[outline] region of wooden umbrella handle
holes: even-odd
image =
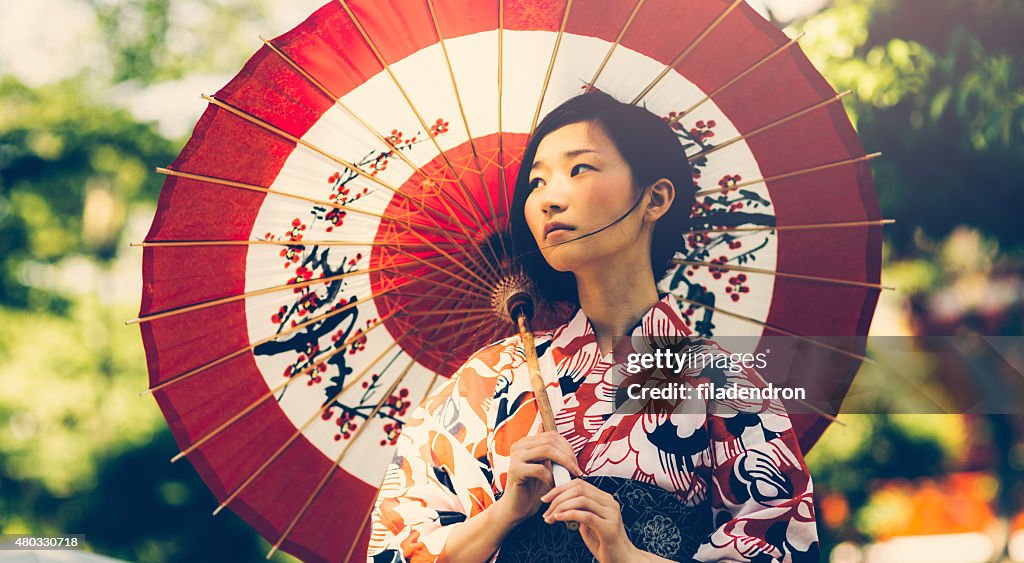
[[[515,316],[523,344],[532,387],[541,416],[543,431],[551,431],[556,429],[553,413],[541,374],[533,335],[526,315],[520,309]],[[571,481],[571,476],[567,469],[552,461],[552,473],[554,481],[556,487]],[[577,531],[580,523],[573,521],[565,521],[566,527],[573,531]]]

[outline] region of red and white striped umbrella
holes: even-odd
[[[459,0],[341,1],[326,4],[295,29],[266,43],[222,90],[216,93],[168,175],[144,252],[144,291],[139,320],[149,363],[150,387],[183,451],[218,498],[278,547],[308,561],[335,561],[361,557],[368,541],[368,515],[404,418],[476,349],[516,330],[490,313],[490,295],[509,268],[503,248],[514,177],[529,133],[545,112],[590,87],[664,115],[687,149],[699,189],[692,232],[681,245],[676,268],[659,286],[677,296],[694,331],[706,335],[865,336],[878,298],[882,226],[866,155],[835,93],[793,41],[740,0],[501,0],[490,2]],[[830,377],[830,389],[841,399],[862,359],[863,340],[855,340],[841,372]],[[830,419],[809,413],[792,417],[804,448],[810,448]]]

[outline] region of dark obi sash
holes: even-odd
[[[676,497],[659,486],[619,477],[601,476],[582,477],[600,489],[613,495],[621,506],[623,523],[629,539],[637,548],[671,560],[689,562],[701,543],[705,542],[712,532],[712,518],[709,504],[705,502],[695,507],[688,507],[678,501]],[[583,541],[578,531],[571,531],[561,522],[550,524],[544,523],[543,514],[549,505],[543,505],[535,514],[521,523],[507,535],[499,550],[498,563],[591,562],[595,560]]]

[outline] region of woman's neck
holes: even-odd
[[[576,272],[576,279],[580,305],[592,325],[601,354],[605,355],[613,349],[616,337],[625,335],[659,300],[657,289],[652,274],[642,275],[637,272],[651,272],[650,264],[635,268],[628,266],[604,269],[599,272]]]

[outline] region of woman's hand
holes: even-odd
[[[541,497],[541,502],[550,502],[550,506],[544,515],[544,520],[550,524],[559,521],[577,521],[580,525],[579,531],[589,550],[600,563],[623,562],[642,560],[644,555],[632,544],[627,535],[622,521],[620,505],[613,496],[583,480],[575,479],[549,491]]]
[[[505,513],[517,523],[536,513],[542,503],[540,497],[554,486],[551,468],[551,461],[560,464],[576,477],[582,474],[572,449],[567,440],[556,431],[549,431],[532,436],[523,437],[510,447],[510,465],[503,496],[496,502],[502,505]]]

